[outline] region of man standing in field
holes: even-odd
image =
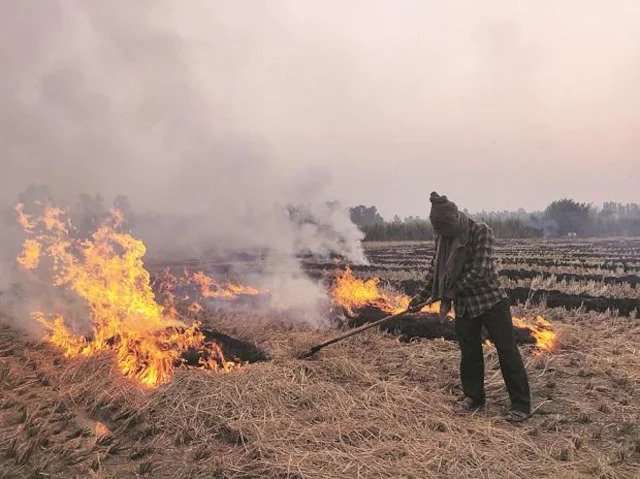
[[[481,327],[485,326],[497,351],[501,370],[511,402],[511,409],[506,419],[512,421],[522,421],[530,416],[530,393],[527,374],[514,338],[509,301],[499,282],[494,259],[494,234],[486,224],[476,222],[460,211],[454,203],[434,192],[430,196],[431,206],[430,220],[435,234],[435,253],[427,280],[427,287],[411,301],[410,309],[415,309],[428,298],[441,301],[441,316],[446,317],[454,303],[456,316],[455,327],[461,350],[460,376],[465,397],[463,404],[465,410],[474,412],[485,405],[484,378],[484,363],[481,334]]]

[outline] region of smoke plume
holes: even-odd
[[[262,251],[267,257],[262,281],[275,293],[274,300],[280,306],[312,310],[323,297],[322,289],[304,275],[296,256],[303,253],[326,255],[341,254],[353,261],[363,261],[359,230],[349,221],[347,212],[335,203],[327,203],[326,185],[331,181],[326,171],[298,167],[283,168],[277,163],[278,151],[251,128],[252,122],[236,112],[235,103],[246,93],[237,89],[233,78],[242,72],[238,59],[250,54],[228,23],[213,25],[219,45],[204,41],[190,31],[209,2],[196,2],[178,10],[179,3],[160,1],[115,2],[54,0],[36,5],[23,2],[2,2],[3,47],[0,52],[3,73],[0,88],[4,114],[0,124],[2,171],[0,201],[9,208],[21,192],[33,184],[45,184],[58,204],[92,211],[94,219],[115,200],[131,210],[131,230],[147,243],[151,258],[194,257],[213,251],[218,254],[242,250]],[[2,237],[1,278],[11,278],[20,238],[18,230],[7,226]],[[202,69],[202,58],[209,58],[211,70]],[[11,215],[9,211],[2,220],[7,225]],[[91,230],[91,220],[83,226]]]

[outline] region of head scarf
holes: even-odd
[[[436,232],[455,230],[459,223],[459,211],[457,205],[451,201],[444,195],[440,195],[436,192],[432,192],[430,196],[431,207],[430,220]]]

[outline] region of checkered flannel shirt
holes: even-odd
[[[490,227],[483,223],[471,222],[471,227],[469,243],[470,255],[457,282],[453,286],[453,300],[457,317],[476,318],[507,297],[499,282],[494,256],[494,234]],[[426,277],[427,287],[424,293],[430,295],[433,282],[433,266]]]

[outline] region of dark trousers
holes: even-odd
[[[462,317],[455,320],[455,327],[461,350],[461,362],[460,373],[464,394],[477,402],[485,402],[484,379],[484,361],[481,334],[481,326],[485,326],[497,350],[501,370],[513,409],[529,413],[531,407],[530,392],[527,374],[519,351],[514,338],[510,307],[507,300],[503,300],[489,310],[475,318]]]

